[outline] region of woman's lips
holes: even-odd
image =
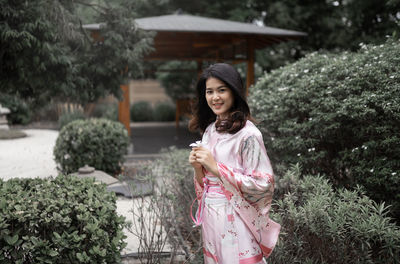
[[[220,104],[214,104],[214,108],[219,109],[222,107],[223,103],[218,103]]]

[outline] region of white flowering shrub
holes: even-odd
[[[249,100],[253,113],[260,124],[269,153],[274,163],[290,164],[300,162],[304,172],[314,174],[321,173],[327,175],[335,185],[350,187],[360,184],[364,186],[369,196],[378,201],[385,201],[393,206],[392,211],[400,220],[400,57],[400,42],[396,40],[388,40],[385,44],[378,46],[362,45],[357,53],[322,54],[314,52],[298,62],[276,70],[262,77],[253,88]]]
[[[127,131],[121,123],[105,119],[89,119],[87,120],[76,120],[64,126],[59,133],[54,150],[54,156],[60,170],[66,174],[75,172],[86,164],[95,168],[106,172],[112,174],[118,173],[124,160],[124,154],[126,154],[129,139]]]

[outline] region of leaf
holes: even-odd
[[[12,246],[16,244],[18,240],[19,236],[18,238],[18,234],[17,234],[13,236],[12,237],[7,235],[6,237],[5,235],[5,240],[8,244]]]
[[[40,243],[39,239],[35,237],[31,237],[31,239],[30,239],[34,246],[35,244],[35,246]]]
[[[54,235],[56,239],[61,239],[61,237],[57,232],[53,232],[53,236]]]

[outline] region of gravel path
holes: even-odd
[[[56,164],[53,158],[53,150],[58,133],[58,131],[37,129],[22,130],[28,135],[24,138],[5,140],[0,140],[0,179],[7,180],[13,178],[34,178],[38,177],[43,178],[51,176],[57,176]]]

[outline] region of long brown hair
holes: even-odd
[[[216,125],[217,131],[231,133],[229,134],[234,134],[240,130],[245,126],[247,120],[253,120],[250,114],[250,110],[246,101],[245,92],[243,85],[243,82],[237,70],[230,65],[225,63],[217,63],[204,70],[197,83],[196,91],[197,95],[196,101],[193,108],[193,117],[189,123],[189,130],[194,131],[199,130],[202,134],[210,123],[216,121]],[[219,120],[207,103],[205,95],[206,85],[206,81],[212,77],[221,81],[231,90],[234,97],[234,103],[230,111],[229,117],[223,120]]]

